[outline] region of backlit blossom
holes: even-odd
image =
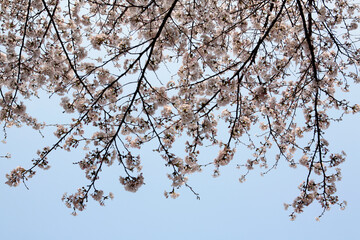
[[[287,205],[292,220],[308,206],[316,201],[324,212],[334,205],[344,208],[346,204],[339,201],[336,184],[342,179],[340,166],[347,159],[344,152],[333,152],[334,144],[327,139],[326,131],[346,114],[360,112],[360,104],[343,97],[351,92],[353,85],[360,82],[358,71],[360,60],[358,25],[359,6],[348,1],[315,0],[311,1],[267,1],[263,0],[243,1],[208,0],[204,1],[171,0],[143,1],[126,0],[112,1],[51,1],[34,0],[30,1],[1,1],[0,58],[0,121],[3,131],[2,143],[7,141],[7,128],[29,126],[47,138],[47,131],[53,132],[57,139],[40,150],[35,158],[30,157],[28,167],[18,167],[6,175],[8,186],[16,186],[32,177],[38,169],[49,170],[55,150],[73,151],[79,147],[85,151],[82,159],[70,160],[82,170],[88,183],[73,193],[64,195],[63,200],[67,207],[72,208],[74,214],[85,209],[87,200],[91,198],[101,205],[114,195],[105,196],[103,190],[97,188],[105,168],[114,166],[114,161],[121,167],[119,181],[127,191],[135,192],[145,184],[142,162],[162,161],[168,170],[169,188],[165,192],[166,197],[178,198],[181,188],[187,188],[198,197],[197,191],[186,180],[194,173],[210,167],[216,178],[225,166],[231,165],[239,167],[239,181],[244,182],[250,172],[258,169],[262,176],[282,165],[303,169],[306,173],[293,202]],[[57,108],[52,105],[36,106],[47,116],[60,121],[48,122],[36,117],[30,103],[38,98],[60,105],[59,114],[52,117]],[[159,155],[157,159],[148,158],[148,145]],[[1,154],[3,161],[10,155]]]

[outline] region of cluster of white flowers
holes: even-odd
[[[76,193],[69,195],[68,196],[65,192],[62,198],[62,201],[64,201],[66,206],[69,208],[73,208],[73,210],[74,210],[72,214],[75,216],[77,214],[75,210],[82,211],[85,209],[86,205],[84,202],[86,195],[86,189],[84,188],[79,188]]]
[[[166,192],[165,190],[164,195],[167,199],[169,196],[174,199],[178,198],[178,197],[181,195],[173,190],[170,192]]]
[[[236,149],[231,149],[227,147],[224,147],[219,153],[217,157],[216,159],[215,157],[214,164],[217,166],[224,166],[230,163],[231,160],[233,159]]]
[[[179,114],[181,117],[183,123],[186,124],[192,121],[194,117],[192,106],[193,105],[187,104],[181,104],[178,109],[179,109]]]
[[[187,179],[188,178],[183,176],[183,175],[175,173],[176,174],[168,174],[168,178],[172,181],[172,185],[174,188],[178,188],[184,184],[186,183]]]
[[[95,190],[93,194],[91,194],[91,195],[95,201],[101,202],[103,200],[103,196],[104,192],[101,190],[98,191],[97,189],[96,192]]]
[[[22,167],[19,166],[12,170],[10,174],[6,174],[6,178],[9,179],[5,182],[10,186],[18,186],[21,180],[23,180],[24,176],[23,174],[24,174],[26,170]]]
[[[140,156],[134,156],[129,153],[125,156],[125,158],[126,168],[130,170],[131,171],[133,171],[135,168],[137,171],[141,171],[142,167],[141,165]]]
[[[137,191],[144,183],[144,178],[142,174],[141,174],[137,177],[130,177],[128,176],[124,178],[125,177],[120,177],[119,179],[121,184],[124,185],[125,189],[126,190],[130,192],[137,192]]]

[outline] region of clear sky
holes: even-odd
[[[148,239],[261,239],[337,239],[356,240],[360,236],[359,221],[360,208],[359,177],[360,166],[358,137],[360,134],[359,115],[347,115],[343,122],[332,125],[327,134],[331,147],[335,150],[345,150],[348,155],[347,160],[343,165],[343,179],[338,185],[338,192],[342,199],[347,200],[348,206],[346,210],[342,211],[335,207],[318,222],[313,219],[322,211],[318,204],[309,207],[293,222],[289,221],[288,214],[283,207],[284,202],[290,203],[298,194],[297,186],[301,183],[306,173],[300,168],[293,170],[283,160],[277,169],[262,177],[254,171],[245,183],[238,183],[240,172],[233,165],[223,168],[221,177],[213,179],[211,167],[199,174],[190,177],[189,184],[201,195],[201,200],[196,200],[195,196],[187,189],[183,188],[178,199],[166,199],[163,195],[164,190],[170,190],[170,182],[166,176],[167,171],[162,160],[149,147],[142,150],[146,153],[147,158],[143,159],[145,184],[137,193],[126,192],[118,180],[121,168],[115,165],[104,169],[99,186],[106,192],[114,192],[115,198],[103,207],[91,200],[86,210],[75,217],[71,215],[71,209],[66,208],[60,198],[64,192],[73,193],[79,187],[87,184],[82,171],[72,163],[81,159],[81,152],[67,153],[59,151],[50,156],[51,169],[47,171],[38,171],[37,175],[28,182],[29,191],[22,185],[14,189],[2,183],[6,181],[5,175],[18,165],[28,167],[37,149],[51,142],[32,130],[25,128],[12,128],[8,130],[8,143],[0,145],[1,156],[9,151],[12,155],[11,159],[0,158],[0,239],[60,239]],[[41,116],[56,120],[55,111],[50,102],[42,100],[33,103],[29,110],[37,112]],[[357,88],[351,95],[352,100],[360,102],[358,92]],[[211,162],[216,155],[214,151],[208,151],[206,156]],[[44,131],[46,136],[52,133]]]
[[[8,151],[12,155],[11,159],[0,158],[0,239],[22,240],[26,239],[35,240],[95,239],[158,240],[169,239],[173,240],[194,239],[219,240],[236,239],[252,240],[263,239],[289,240],[320,239],[333,240],[337,239],[352,240],[360,240],[360,177],[360,123],[360,114],[344,116],[344,121],[332,124],[326,135],[332,149],[339,152],[343,149],[347,154],[347,161],[341,165],[343,178],[337,185],[338,193],[341,199],[349,202],[346,210],[342,211],[336,206],[324,215],[318,223],[315,218],[323,211],[316,202],[309,207],[293,221],[289,220],[288,213],[284,209],[283,203],[291,203],[299,193],[297,186],[305,179],[306,173],[303,168],[291,169],[285,161],[281,161],[277,169],[262,178],[256,170],[250,174],[246,182],[239,184],[240,171],[232,164],[223,168],[220,177],[212,178],[213,167],[209,167],[202,172],[190,176],[188,183],[200,194],[200,201],[184,186],[180,191],[180,197],[176,199],[166,199],[163,194],[165,190],[170,190],[171,183],[167,178],[168,169],[164,166],[164,162],[157,154],[152,152],[151,145],[141,150],[147,155],[142,161],[146,186],[142,186],[137,193],[126,192],[118,179],[122,169],[115,164],[110,168],[104,168],[98,188],[114,193],[115,198],[106,202],[104,207],[90,199],[86,210],[80,213],[75,217],[71,215],[72,210],[67,208],[61,200],[63,192],[74,193],[78,187],[88,184],[82,171],[72,163],[82,159],[83,151],[69,153],[60,151],[51,154],[49,158],[51,168],[46,171],[38,170],[34,178],[27,182],[29,190],[22,184],[16,188],[12,188],[5,184],[6,179],[5,174],[20,165],[26,168],[31,165],[31,159],[36,156],[36,150],[51,143],[54,138],[52,129],[43,133],[46,137],[42,138],[40,134],[28,128],[12,128],[7,130],[8,135],[7,144],[0,143],[0,155],[5,155]],[[58,120],[58,109],[47,98],[32,102],[28,110],[36,113],[40,119],[45,118],[54,123]],[[360,86],[350,88],[352,103],[360,103]],[[212,161],[216,156],[216,152],[210,150],[202,155]]]

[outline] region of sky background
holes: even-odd
[[[145,184],[136,194],[124,190],[118,179],[121,168],[115,164],[110,168],[105,168],[98,185],[105,193],[112,192],[116,195],[113,201],[108,200],[104,207],[93,201],[89,201],[87,209],[75,217],[71,215],[71,209],[66,208],[61,198],[64,192],[74,193],[77,188],[87,184],[83,173],[78,166],[71,164],[82,158],[82,151],[69,153],[59,151],[52,154],[49,159],[52,168],[46,171],[39,170],[33,179],[28,182],[29,191],[22,185],[16,188],[12,188],[4,184],[6,174],[19,165],[28,167],[37,150],[55,139],[50,131],[44,131],[45,138],[28,128],[8,128],[7,144],[0,144],[1,156],[10,151],[12,159],[0,158],[0,239],[84,239],[210,239],[340,239],[355,240],[360,236],[359,221],[360,208],[359,177],[360,164],[359,157],[359,142],[358,138],[360,134],[359,115],[346,115],[343,122],[333,124],[328,130],[326,135],[330,143],[330,147],[335,151],[345,150],[348,156],[346,162],[341,166],[343,170],[343,180],[337,184],[339,197],[349,203],[347,209],[343,212],[335,205],[318,223],[314,220],[321,212],[320,206],[316,203],[309,207],[293,222],[289,220],[288,213],[284,210],[283,203],[291,203],[298,193],[297,186],[305,179],[306,173],[301,167],[295,169],[289,168],[287,163],[281,161],[278,168],[262,178],[257,171],[252,172],[245,183],[239,183],[238,179],[242,173],[232,164],[222,169],[220,178],[213,178],[211,165],[201,173],[190,176],[189,183],[200,195],[200,201],[185,187],[180,190],[180,197],[176,199],[166,199],[163,194],[164,190],[171,190],[169,181],[166,176],[167,170],[162,159],[152,152],[151,145],[142,150],[146,158],[143,157]],[[53,122],[59,119],[53,102],[41,99],[31,103],[28,109],[39,117]],[[359,102],[359,86],[354,86],[348,98],[354,102]],[[213,160],[217,153],[209,148],[203,157]]]
[[[20,165],[26,168],[31,166],[31,159],[36,157],[36,150],[52,143],[55,138],[52,134],[54,129],[42,132],[46,137],[42,138],[40,134],[28,128],[12,128],[7,130],[7,144],[0,143],[0,156],[11,152],[12,159],[0,158],[0,240],[5,239],[19,240],[28,239],[44,240],[85,239],[91,240],[100,239],[124,239],[128,240],[149,239],[161,240],[200,239],[212,240],[225,239],[275,239],[280,240],[331,239],[358,240],[360,235],[359,219],[360,211],[360,152],[360,115],[345,115],[342,122],[332,124],[325,134],[334,153],[343,150],[347,153],[347,161],[341,165],[343,178],[337,185],[338,193],[341,199],[349,202],[346,210],[342,211],[336,206],[324,215],[318,223],[315,219],[322,210],[317,202],[306,208],[305,212],[299,215],[295,221],[290,221],[288,216],[290,212],[285,211],[282,203],[291,203],[299,193],[297,186],[305,179],[306,173],[303,168],[291,169],[285,161],[281,160],[277,169],[262,177],[255,171],[251,172],[246,182],[240,184],[238,180],[242,173],[232,164],[221,169],[221,175],[217,178],[212,177],[213,166],[208,167],[202,172],[190,176],[188,183],[200,194],[201,200],[197,199],[185,186],[179,191],[180,197],[176,199],[166,199],[163,194],[165,190],[171,190],[171,184],[166,175],[169,171],[164,165],[164,161],[148,146],[142,149],[144,156],[142,162],[146,186],[142,186],[137,193],[126,192],[119,182],[121,167],[115,164],[110,168],[105,168],[97,186],[106,193],[113,192],[115,196],[114,200],[109,200],[102,206],[90,199],[86,210],[80,213],[75,217],[71,215],[72,210],[67,208],[61,199],[64,192],[75,193],[77,188],[88,184],[82,171],[72,163],[82,159],[84,151],[68,152],[57,151],[49,156],[51,168],[46,171],[38,170],[34,178],[27,182],[29,190],[22,184],[14,189],[5,184],[6,179],[5,174]],[[46,98],[33,100],[27,110],[38,116],[40,121],[45,119],[54,124],[59,120],[59,108]],[[360,86],[352,86],[347,98],[354,103],[360,103]],[[217,155],[216,151],[210,149],[201,155],[211,162]],[[238,157],[250,153],[237,151]],[[173,151],[183,151],[183,147]]]

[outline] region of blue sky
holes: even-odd
[[[11,159],[0,158],[0,235],[1,239],[76,239],[168,239],[300,239],[356,239],[360,235],[359,222],[360,207],[359,178],[360,163],[358,150],[359,146],[358,136],[360,135],[359,115],[346,115],[343,122],[332,125],[326,135],[334,151],[346,150],[348,157],[343,166],[343,180],[338,183],[338,192],[341,198],[348,201],[348,208],[344,212],[335,207],[318,222],[313,219],[322,211],[317,203],[309,207],[292,223],[288,217],[288,212],[284,211],[283,203],[292,201],[298,194],[297,186],[301,183],[306,173],[300,168],[293,170],[283,161],[277,169],[262,178],[256,171],[251,174],[245,183],[239,183],[238,179],[241,174],[234,166],[223,167],[221,177],[212,178],[212,167],[190,177],[189,184],[201,195],[201,200],[196,200],[195,196],[187,189],[183,188],[178,199],[166,199],[163,195],[164,190],[170,190],[170,182],[166,176],[167,171],[161,159],[149,147],[142,150],[147,156],[143,159],[145,184],[137,193],[126,192],[118,180],[121,169],[117,164],[104,170],[99,185],[106,193],[110,191],[115,194],[114,200],[106,202],[106,206],[102,207],[93,201],[89,201],[87,209],[75,217],[71,215],[71,209],[66,208],[60,199],[64,192],[74,193],[77,188],[87,184],[82,171],[72,163],[82,158],[82,151],[70,153],[58,151],[50,156],[51,169],[47,171],[39,170],[36,176],[28,182],[29,191],[22,185],[14,189],[2,183],[6,181],[5,175],[18,165],[28,166],[37,149],[51,142],[51,137],[43,139],[38,133],[26,128],[12,128],[8,130],[8,143],[0,145],[1,155],[9,151],[12,155]],[[55,111],[50,102],[41,100],[32,104],[29,110],[38,112],[40,116],[56,119]],[[213,150],[208,152],[203,156],[211,161],[216,156]],[[357,88],[350,94],[353,101],[359,100]],[[51,135],[51,130],[43,134]]]
[[[316,203],[309,207],[292,222],[282,204],[289,203],[299,194],[297,187],[305,178],[306,172],[302,168],[294,169],[289,168],[287,163],[281,161],[277,169],[262,177],[256,171],[252,172],[245,183],[239,183],[238,179],[242,173],[233,164],[222,169],[221,176],[217,178],[212,177],[212,167],[190,177],[188,182],[200,195],[200,201],[185,187],[180,190],[180,197],[176,199],[166,199],[163,194],[165,190],[171,190],[163,160],[153,152],[151,146],[141,149],[146,156],[143,160],[145,183],[137,193],[126,192],[118,180],[122,169],[115,164],[110,168],[104,169],[98,186],[107,193],[112,192],[116,195],[113,201],[108,200],[103,208],[90,199],[86,210],[74,218],[61,200],[63,192],[74,193],[77,188],[87,184],[83,173],[78,166],[71,164],[82,158],[83,151],[69,153],[58,151],[49,156],[51,168],[46,171],[39,170],[33,179],[28,182],[29,191],[22,185],[14,189],[4,184],[6,180],[5,175],[18,166],[28,167],[32,158],[36,156],[36,150],[50,143],[55,139],[52,134],[52,130],[43,132],[46,138],[28,128],[8,128],[7,144],[0,143],[0,155],[5,155],[8,151],[12,155],[11,159],[0,158],[0,239],[22,240],[27,239],[47,240],[82,239],[92,240],[99,239],[120,239],[133,240],[144,239],[155,240],[170,239],[174,240],[191,239],[222,240],[233,239],[269,239],[284,240],[325,239],[330,240],[335,239],[358,240],[360,235],[359,221],[360,209],[359,173],[360,169],[359,137],[360,133],[360,115],[345,115],[343,122],[332,124],[326,135],[332,149],[336,152],[343,150],[347,153],[347,161],[341,165],[343,180],[337,184],[338,194],[342,200],[347,200],[348,204],[346,210],[342,211],[336,206],[318,222],[314,220],[321,212],[320,206]],[[52,122],[58,121],[57,109],[46,98],[32,101],[29,110],[37,114],[40,119],[45,118]],[[360,86],[350,88],[353,103],[360,103]],[[203,157],[212,161],[216,155],[216,151],[207,151]]]

